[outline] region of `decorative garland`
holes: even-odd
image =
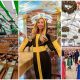
[[[63,12],[67,12],[69,14],[73,13],[77,8],[77,5],[75,1],[62,1],[62,10]]]

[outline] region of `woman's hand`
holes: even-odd
[[[26,38],[26,35],[24,33],[20,32],[19,31],[19,36],[23,36],[21,37]]]
[[[58,37],[57,40],[60,45],[61,45],[61,37]]]
[[[47,42],[48,40],[46,36],[44,35],[43,34],[40,38],[40,41],[43,43]]]

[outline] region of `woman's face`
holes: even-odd
[[[39,29],[40,30],[44,29],[44,20],[43,19],[39,19],[38,24],[37,22],[37,26]]]

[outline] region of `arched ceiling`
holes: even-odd
[[[70,14],[63,12],[61,14],[61,27],[65,26],[68,27],[69,27],[69,32],[62,32],[62,35],[67,35],[67,37],[65,37],[65,38],[67,41],[71,39],[75,39],[74,40],[77,47],[77,43],[80,43],[80,33],[78,31],[80,28],[80,9],[78,7],[74,12]],[[78,38],[76,39],[73,38],[73,36],[78,36]],[[64,37],[62,38],[64,39]],[[80,5],[80,4],[79,3],[79,5]]]
[[[55,0],[49,1],[24,1],[20,0],[19,5],[20,10],[19,11],[20,14],[24,14],[28,13],[33,10],[42,9],[42,10],[53,14],[54,13],[58,10],[57,9],[61,8],[60,7],[60,3],[62,3]]]

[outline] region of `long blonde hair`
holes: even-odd
[[[39,18],[36,22],[32,30],[32,33],[36,34],[40,31],[37,30],[39,30],[37,26],[38,21],[41,19],[45,20],[44,21],[44,28],[43,33],[45,36],[47,27],[47,22],[45,18]]]

